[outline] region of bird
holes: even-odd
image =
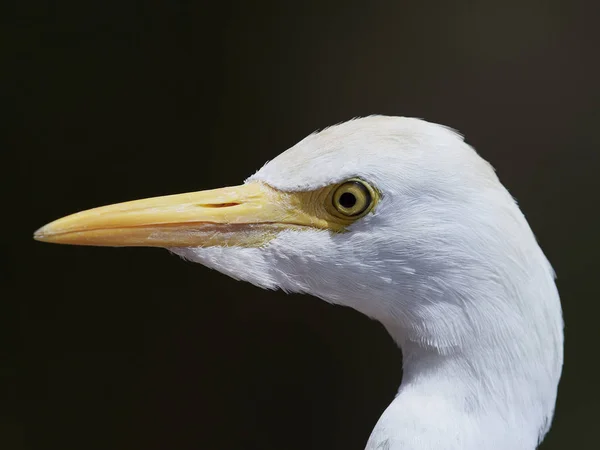
[[[517,203],[500,181],[493,167],[454,129],[417,118],[375,115],[352,119],[314,132],[262,166],[241,185],[132,201],[83,211],[52,222],[33,233],[36,240],[71,245],[163,247],[188,260],[265,289],[308,294],[333,304],[349,307],[381,323],[402,352],[403,377],[396,395],[380,416],[366,444],[366,450],[535,450],[551,427],[563,364],[563,316],[554,272]]]

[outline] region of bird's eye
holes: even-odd
[[[338,186],[335,190],[332,197],[332,202],[335,209],[339,214],[348,217],[356,217],[367,213],[373,205],[373,201],[372,188],[361,180],[353,179],[345,182]]]

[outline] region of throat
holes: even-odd
[[[496,332],[484,333],[468,345],[443,349],[410,340],[402,329],[392,326],[385,326],[402,349],[403,357],[403,380],[396,397],[383,414],[372,433],[367,449],[390,448],[425,450],[433,449],[494,450],[506,449],[519,450],[534,450],[547,430],[552,417],[558,380],[552,361],[547,361],[531,336],[513,336],[510,341],[499,339]]]

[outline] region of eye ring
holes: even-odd
[[[344,182],[337,187],[333,193],[332,200],[332,204],[336,211],[342,216],[356,218],[369,212],[374,204],[374,197],[372,188],[362,180],[358,179],[351,179]]]

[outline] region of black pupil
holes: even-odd
[[[354,194],[347,192],[345,193],[344,193],[340,196],[339,201],[340,205],[345,208],[349,208],[353,207],[356,203],[357,200]]]

